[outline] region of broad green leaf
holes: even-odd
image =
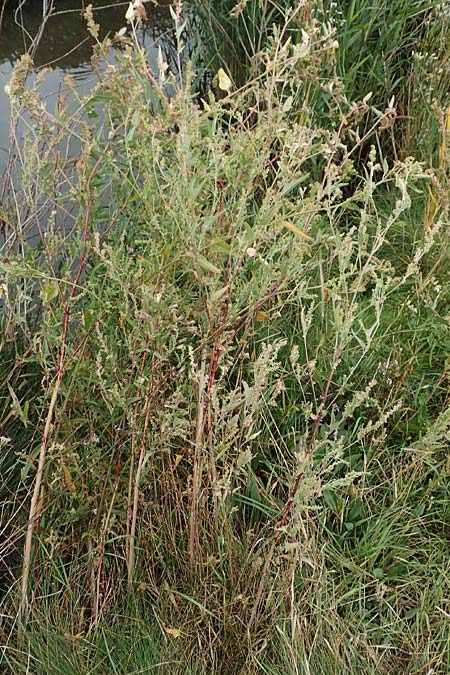
[[[126,135],[126,140],[127,142],[131,142],[134,136],[139,123],[140,116],[140,112],[139,110],[135,110],[132,116],[131,122],[131,126],[129,130]]]
[[[203,256],[202,255],[198,255],[197,260],[199,265],[205,270],[215,274],[219,274],[221,273],[220,269],[209,261]]]
[[[223,254],[228,256],[231,251],[231,247],[229,243],[222,239],[218,239],[212,241],[207,250],[213,253],[218,253]]]
[[[218,301],[227,291],[228,290],[228,286],[226,286],[222,288],[215,291],[211,294],[210,298],[212,302]]]
[[[323,492],[323,496],[324,500],[327,505],[334,513],[338,514],[340,511],[340,501],[337,496],[335,492],[324,488]]]
[[[40,296],[44,303],[50,302],[58,296],[58,285],[56,281],[50,280],[45,283],[41,291]]]
[[[85,329],[88,330],[90,329],[94,321],[95,314],[94,309],[91,307],[85,310],[83,314],[83,321]]]

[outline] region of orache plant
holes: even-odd
[[[95,59],[104,66],[96,86],[70,114],[62,103],[56,115],[44,108],[37,89],[27,89],[19,71],[9,88],[15,116],[27,105],[34,120],[24,145],[21,186],[27,216],[16,210],[23,251],[10,254],[2,269],[5,325],[20,324],[23,337],[8,383],[28,366],[37,374],[34,390],[19,394],[2,384],[2,400],[33,408],[27,442],[18,455],[23,490],[30,490],[29,510],[20,509],[25,537],[20,593],[10,593],[6,633],[21,627],[24,648],[51,673],[63,666],[43,656],[44,626],[64,625],[64,639],[57,649],[82,671],[101,672],[103,657],[115,672],[132,672],[130,650],[110,649],[122,607],[152,634],[161,662],[168,658],[167,672],[232,673],[283,667],[285,672],[305,672],[325,654],[331,672],[359,667],[368,651],[374,664],[404,664],[403,639],[414,641],[415,629],[400,618],[423,599],[435,647],[432,658],[442,660],[439,611],[448,576],[432,602],[424,565],[415,564],[415,585],[402,595],[398,561],[413,534],[443,562],[442,538],[436,534],[433,500],[443,503],[442,456],[448,405],[442,361],[450,331],[437,312],[448,293],[445,240],[449,207],[443,198],[424,229],[423,200],[415,207],[411,199],[433,180],[443,194],[445,175],[436,177],[411,158],[391,163],[373,146],[359,175],[352,161],[364,141],[357,129],[372,112],[369,98],[350,103],[337,87],[323,127],[316,127],[304,101],[319,101],[320,77],[334,57],[333,35],[305,20],[300,44],[288,39],[289,23],[276,27],[260,53],[260,73],[237,90],[220,72],[221,95],[197,103],[192,94],[193,71],[187,67],[182,84],[166,72],[152,72],[135,38],[115,37],[122,51],[109,53],[110,43],[97,45]],[[407,507],[397,539],[390,543],[399,503],[398,489],[405,500],[418,493],[430,518]],[[40,239],[37,247],[27,243],[30,212]],[[424,664],[420,639],[409,656],[414,667]],[[24,664],[6,639],[8,664]],[[363,624],[378,626],[354,647]],[[379,638],[386,625],[392,626],[388,645]],[[76,158],[65,153],[75,139],[79,145]],[[18,449],[15,428],[7,447]],[[429,415],[417,421],[417,410],[427,408]],[[432,312],[432,330],[423,319]],[[163,636],[154,638],[153,621]],[[389,592],[389,603],[377,602]]]

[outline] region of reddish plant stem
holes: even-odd
[[[147,75],[153,86],[155,90],[159,96],[172,122],[179,127],[179,122],[171,107],[168,99],[161,87],[154,74],[149,64],[146,61],[145,66]]]
[[[21,629],[25,627],[28,619],[28,589],[29,577],[32,570],[32,545],[34,532],[39,514],[37,509],[44,472],[47,449],[52,430],[55,410],[63,375],[65,371],[65,362],[68,328],[72,301],[77,291],[79,281],[85,265],[85,254],[81,254],[77,271],[64,309],[60,352],[58,361],[56,377],[45,421],[33,491],[30,504],[30,508],[24,547],[21,587],[20,609],[19,609]],[[82,237],[82,243],[86,243],[92,203],[92,198],[90,194],[90,185],[99,165],[103,158],[104,153],[99,156],[90,173],[85,188],[88,199],[86,207]]]
[[[306,451],[306,459],[308,459],[311,455],[318,432],[320,428],[326,403],[328,399],[331,383],[334,372],[334,367],[332,367],[329,374],[325,388],[315,426]],[[291,491],[290,496],[283,510],[274,539],[277,542],[281,534],[283,526],[284,526],[291,512],[293,503],[304,476],[304,471],[301,471],[296,475],[293,487]]]
[[[296,475],[293,487],[290,493],[290,497],[286,503],[279,521],[267,556],[261,573],[261,577],[255,600],[247,627],[247,633],[249,637],[251,629],[256,619],[266,579],[275,550],[293,506],[294,500],[306,473],[302,470]],[[340,348],[337,348],[335,355],[326,384],[316,422],[306,452],[306,459],[310,458],[321,424],[325,407],[327,401],[332,380],[341,352]]]

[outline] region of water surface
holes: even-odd
[[[32,47],[34,39],[42,33],[34,54],[35,69],[48,65],[53,70],[46,77],[40,91],[46,99],[48,108],[53,109],[58,97],[64,91],[64,77],[70,73],[77,84],[79,94],[88,91],[95,81],[90,62],[94,40],[88,33],[83,15],[87,3],[82,0],[55,0],[54,9],[42,29],[43,9],[47,0],[24,0],[20,3],[15,0],[0,0],[1,23],[0,28],[0,173],[5,169],[9,142],[9,100],[3,89],[10,79],[13,66],[19,57]],[[171,64],[175,63],[174,52],[176,43],[173,23],[167,3],[155,5],[150,2],[145,5],[148,18],[139,31],[140,40],[148,52],[150,63],[156,63],[158,45],[162,48],[166,60]],[[100,39],[108,35],[113,35],[126,25],[125,14],[129,3],[115,0],[92,0],[95,21],[101,25]]]

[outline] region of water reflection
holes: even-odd
[[[36,67],[51,65],[66,71],[80,68],[89,62],[94,41],[88,34],[86,28],[86,21],[83,16],[86,3],[81,0],[59,0],[46,21],[44,30],[34,55],[34,62]],[[25,52],[31,47],[33,40],[39,33],[43,18],[44,0],[29,0],[19,3],[6,0],[0,35],[0,64],[6,62],[11,65]],[[113,34],[126,24],[124,16],[128,3],[111,0],[92,0],[95,21],[100,24],[100,39]],[[140,32],[144,42],[159,40],[165,32],[169,41],[173,27],[167,4],[155,6],[152,2],[145,5],[148,17]]]
[[[53,9],[46,22],[33,57],[36,69],[48,65],[54,71],[46,77],[40,91],[47,100],[50,109],[64,88],[63,79],[66,74],[70,73],[79,86],[79,93],[89,90],[93,81],[90,61],[94,39],[88,34],[83,14],[87,3],[82,0],[54,0]],[[0,28],[0,174],[5,167],[8,145],[9,123],[9,101],[3,87],[8,83],[14,62],[31,47],[42,26],[42,17],[46,1],[49,7],[51,0],[0,0],[1,23]],[[157,46],[161,47],[166,61],[175,68],[176,38],[168,2],[156,5],[148,1],[146,8],[148,19],[139,30],[140,41],[148,52],[150,63],[156,64]],[[92,0],[94,19],[100,26],[99,39],[114,34],[127,23],[124,17],[129,2],[109,0]]]
[[[64,79],[68,73],[76,83],[78,96],[87,93],[97,81],[91,67],[91,58],[94,39],[88,34],[86,21],[83,15],[87,5],[92,3],[94,19],[100,26],[99,40],[112,35],[126,25],[125,14],[129,1],[93,0],[89,3],[83,0],[0,0],[0,176],[5,176],[0,186],[0,255],[21,238],[24,233],[28,243],[34,244],[38,240],[35,220],[38,213],[43,226],[47,229],[49,214],[53,207],[48,204],[36,205],[37,211],[27,209],[22,193],[20,174],[20,147],[24,124],[19,124],[14,130],[14,143],[10,143],[9,100],[3,88],[9,81],[14,63],[25,53],[32,51],[35,71],[29,78],[28,86],[32,86],[39,68],[49,65],[50,69],[40,87],[40,93],[49,111],[56,109],[60,97],[66,90]],[[156,71],[158,48],[162,50],[164,60],[168,63],[173,72],[177,73],[177,43],[174,23],[169,10],[170,0],[155,5],[152,0],[145,4],[148,18],[140,27],[138,32],[140,42],[147,51],[150,66]],[[70,156],[76,156],[79,150],[75,136],[70,141],[65,152]],[[14,220],[18,220],[18,229],[2,217],[6,212],[14,212]],[[183,41],[187,44],[182,59],[189,58],[191,43],[186,33]],[[59,223],[65,230],[70,227],[71,219],[70,214],[66,212],[67,222]],[[70,96],[67,102],[69,109],[73,106]],[[191,16],[190,30],[194,23]],[[26,124],[27,115],[25,111],[24,118]]]

